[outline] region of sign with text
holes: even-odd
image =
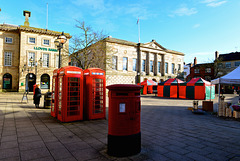
[[[59,50],[50,48],[38,47],[34,47],[34,50],[38,50],[47,51],[57,52]]]

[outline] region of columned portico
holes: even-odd
[[[117,63],[120,68],[114,70],[111,68],[106,70],[106,77],[108,78],[107,85],[119,83],[127,83],[131,84],[134,83],[138,83],[146,79],[155,80],[158,82],[161,80],[165,80],[169,78],[175,78],[177,75],[174,73],[165,73],[165,62],[172,64],[176,66],[180,65],[182,67],[184,55],[183,53],[167,49],[163,47],[154,40],[148,43],[136,43],[118,39],[110,37],[106,38],[106,46],[112,48],[116,49],[117,52],[113,54],[112,52],[108,53],[109,56],[113,56],[117,57]],[[121,67],[123,62],[121,61],[123,56],[127,57],[128,63],[127,61],[129,67],[127,71],[123,71]]]

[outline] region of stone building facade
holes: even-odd
[[[106,47],[110,50],[107,50],[107,56],[110,57],[111,62],[107,64],[106,71],[106,75],[107,85],[114,84],[136,84],[143,81],[145,79],[150,79],[154,80],[158,82],[163,81],[169,78],[173,78],[177,77],[178,73],[182,73],[184,68],[184,55],[183,53],[167,49],[162,46],[154,40],[150,42],[146,43],[136,43],[119,39],[109,37],[105,39]]]
[[[58,32],[45,29],[30,27],[28,20],[31,13],[27,11],[24,11],[25,19],[24,25],[19,26],[13,25],[4,24],[0,24],[0,61],[0,81],[0,88],[4,91],[24,91],[26,90],[33,91],[33,86],[35,83],[39,83],[42,90],[46,91],[50,89],[52,82],[51,82],[54,69],[58,68],[59,52],[55,46],[54,41],[61,32]],[[68,54],[64,52],[61,53],[62,61],[62,66],[68,66]],[[68,48],[69,42],[70,41],[66,41],[63,48]],[[72,37],[68,34],[65,34],[68,40]]]

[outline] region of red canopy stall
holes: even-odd
[[[153,85],[157,85],[157,82],[156,82],[152,80],[146,80],[142,82],[141,81],[140,85],[143,86],[143,90],[142,94],[145,95],[148,93],[151,94],[153,93],[153,88],[152,90]]]
[[[178,90],[179,92],[178,88],[180,83],[182,83],[184,82],[176,78],[171,78],[167,80],[158,84],[158,97],[163,97],[178,98]]]
[[[215,97],[215,86],[213,85],[209,82],[201,78],[194,78],[189,81],[181,84],[180,83],[179,92],[179,98],[188,99],[194,99],[201,100],[210,99],[214,99]]]

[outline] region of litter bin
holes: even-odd
[[[112,156],[123,157],[133,155],[141,152],[141,143],[140,120],[140,115],[141,107],[140,94],[140,90],[142,86],[130,84],[116,84],[114,85],[106,86],[109,91],[108,95],[109,97],[109,104],[108,127],[108,149],[107,153]]]
[[[44,108],[51,108],[51,97],[52,93],[50,92],[48,92],[44,94]]]

